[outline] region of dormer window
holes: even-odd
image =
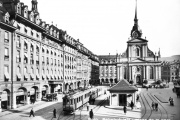
[[[50,29],[50,35],[52,35],[52,29]]]
[[[27,10],[24,10],[24,17],[27,18]]]
[[[9,16],[8,12],[5,16],[5,22],[8,23],[9,23]]]
[[[20,4],[18,2],[17,7],[17,13],[21,14]]]
[[[33,21],[33,14],[30,15],[30,20]]]
[[[59,38],[59,31],[57,34],[57,38]]]

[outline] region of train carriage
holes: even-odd
[[[90,99],[91,101],[91,98],[95,99],[102,94],[102,87],[95,87],[82,91],[76,91],[76,93],[74,93],[66,94],[63,98],[63,109],[64,113],[71,113],[78,109],[79,109],[87,104],[87,101],[88,103]]]

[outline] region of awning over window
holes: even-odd
[[[39,80],[40,77],[39,74],[36,74],[36,76]]]
[[[17,74],[18,79],[22,79],[22,77],[20,73]]]
[[[28,57],[27,53],[24,53],[24,56],[28,58]]]
[[[29,77],[30,76],[26,73],[25,72],[24,76],[27,80]]]
[[[48,73],[46,76],[49,80],[50,77]]]
[[[4,72],[6,73],[4,74],[6,79],[10,79],[10,76],[8,72]]]
[[[32,74],[30,75],[32,79],[36,79],[35,78],[34,74]]]

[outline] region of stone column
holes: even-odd
[[[117,80],[121,79],[120,78],[119,76],[120,72],[120,67],[117,67]]]
[[[28,94],[31,94],[29,92],[26,96],[27,100],[26,98],[26,104],[29,105],[30,103],[30,95],[28,97]]]
[[[161,66],[159,66],[159,79],[161,79]]]
[[[16,101],[16,92],[14,92],[13,95],[12,108],[13,109],[17,108]],[[11,97],[12,97],[12,96],[11,95]]]
[[[143,66],[143,81],[145,78],[145,66]]]
[[[129,79],[132,80],[132,73],[131,75],[132,72],[131,67],[133,66],[129,66]]]
[[[110,104],[109,104],[111,107],[112,103],[112,93],[110,93]]]
[[[149,78],[149,74],[148,76],[149,73],[148,66],[146,66],[146,78],[148,81]]]
[[[147,66],[145,66],[145,79],[147,79],[147,75],[146,77],[147,73],[146,75],[147,72],[147,68],[146,70]]]
[[[158,71],[157,66],[155,66],[156,72],[156,81],[158,78]]]

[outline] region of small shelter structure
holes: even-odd
[[[128,102],[129,104],[132,100],[135,105],[136,103],[136,95],[138,90],[137,87],[130,84],[129,83],[128,81],[123,79],[124,80],[120,80],[117,84],[113,86],[108,90],[110,93],[110,101],[109,105],[112,106],[112,105],[117,106],[128,106]]]

